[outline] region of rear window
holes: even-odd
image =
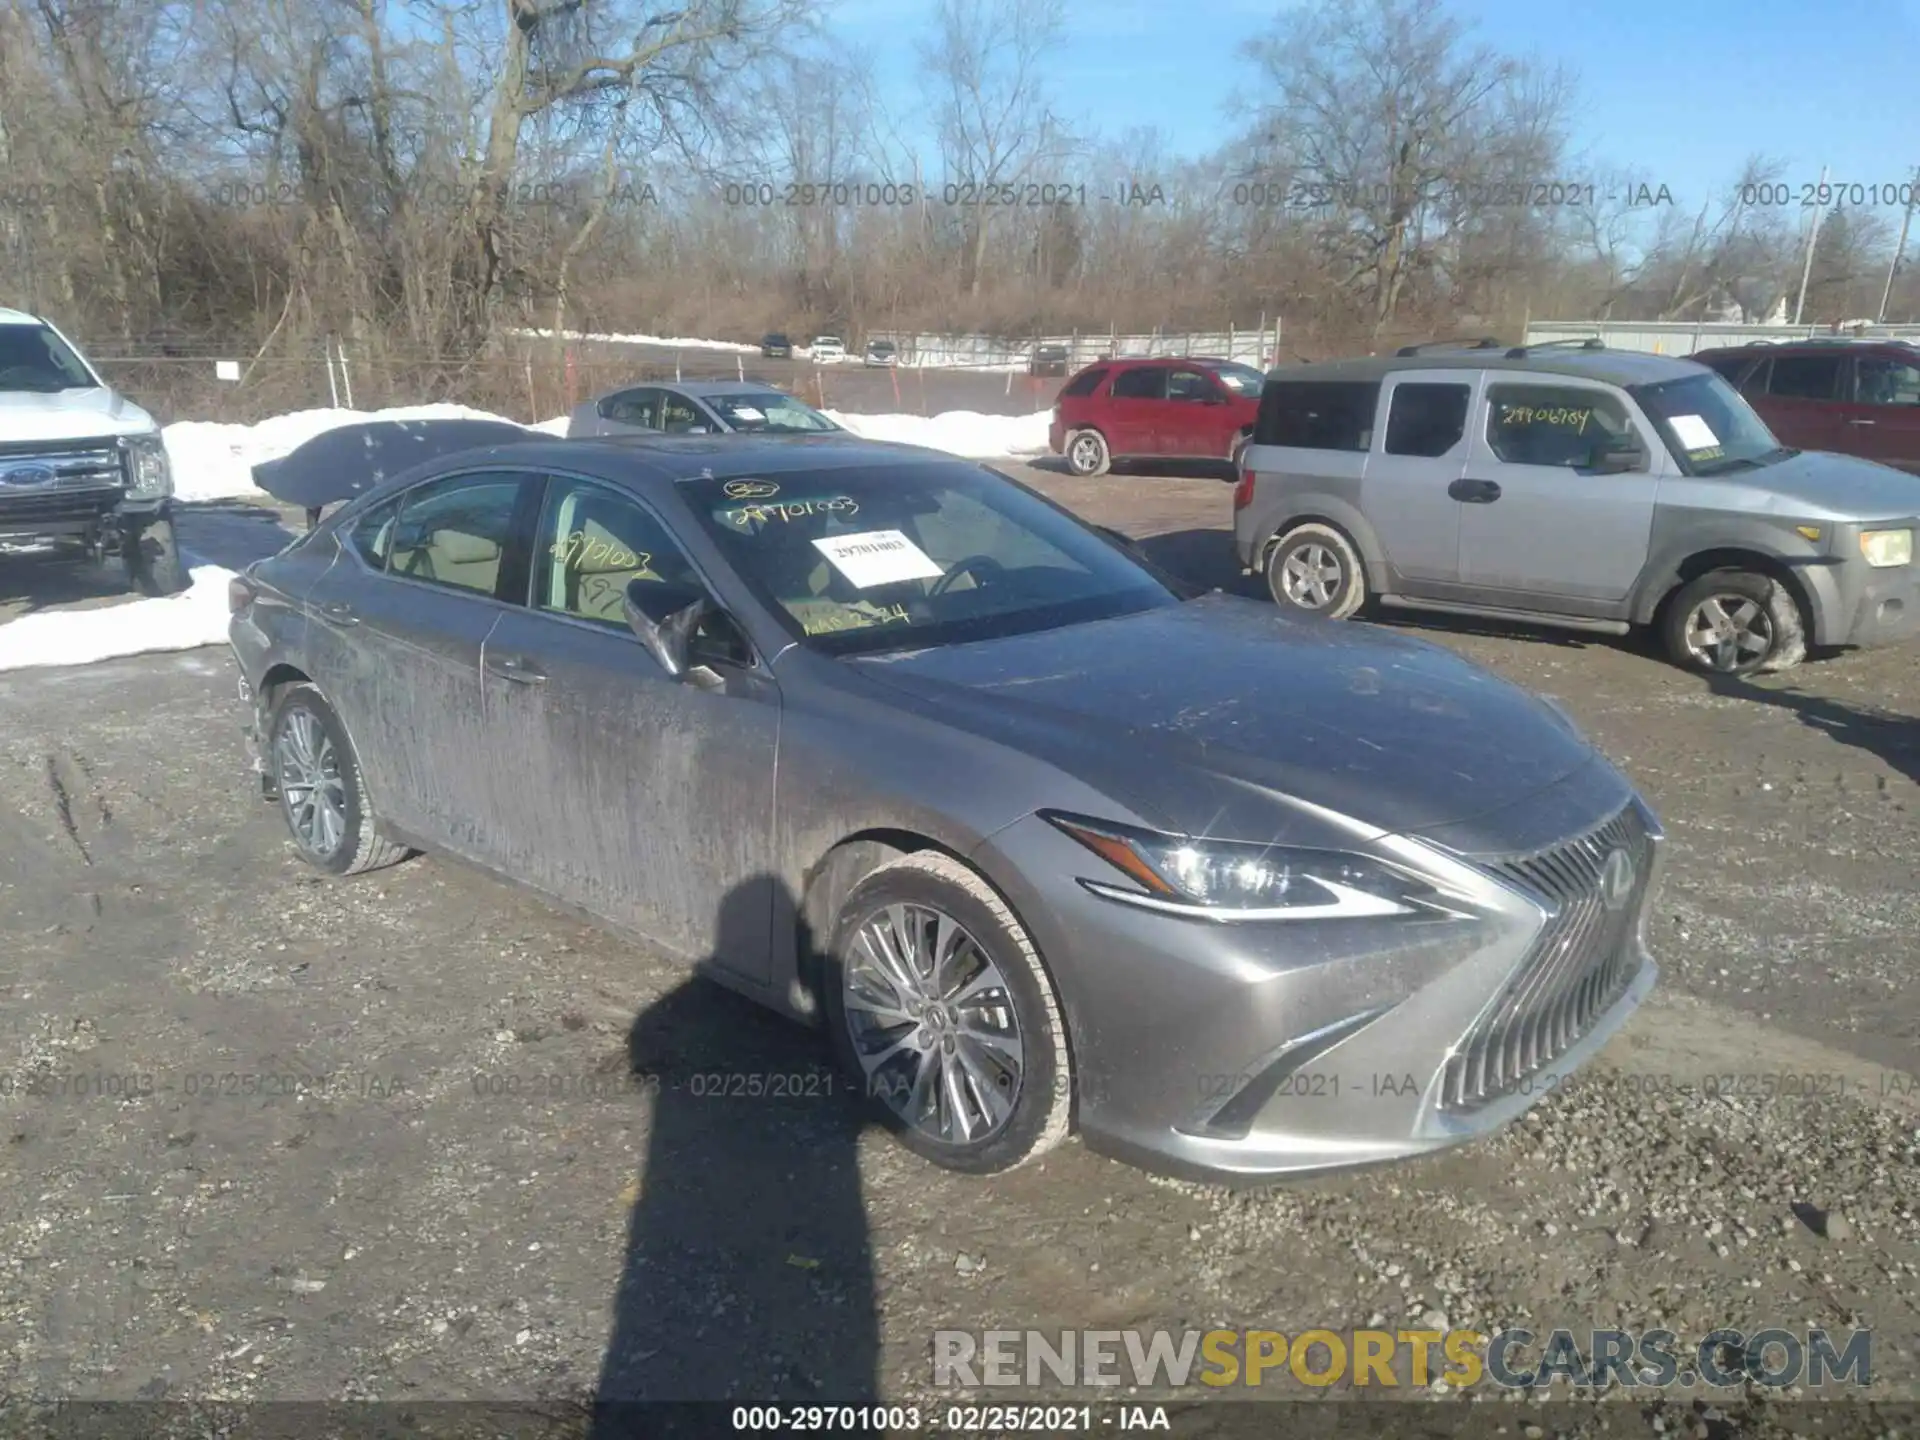
[[[1084,396],[1092,394],[1105,379],[1110,372],[1104,368],[1095,368],[1084,372],[1077,376],[1064,387],[1061,393],[1067,396]]]
[[[1125,369],[1116,377],[1110,393],[1113,398],[1164,399],[1167,394],[1167,370],[1156,366]]]
[[[1324,381],[1270,381],[1264,392],[1255,431],[1255,444],[1293,448],[1365,452],[1370,448],[1380,382]]]
[[[1838,355],[1780,355],[1773,358],[1771,375],[1767,393],[1775,397],[1829,400],[1837,398],[1843,367],[1842,357]]]
[[[1753,358],[1743,353],[1723,356],[1695,356],[1697,363],[1704,364],[1730,382],[1737,383],[1740,375]]]

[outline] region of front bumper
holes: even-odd
[[[1070,877],[1088,872],[1087,853],[1035,816],[998,833],[978,853],[1031,929],[1060,991],[1076,1071],[1079,1127],[1087,1145],[1148,1169],[1203,1180],[1249,1183],[1366,1166],[1441,1150],[1492,1132],[1530,1108],[1605,1045],[1656,983],[1657,969],[1644,941],[1644,918],[1658,869],[1659,827],[1635,799],[1628,810],[1597,816],[1540,862],[1441,860],[1468,899],[1466,918],[1219,924],[1161,915],[1095,897],[1068,878],[1049,882],[1045,895],[1019,893],[1025,876]],[[1597,877],[1621,836],[1637,853],[1632,898],[1603,913]],[[1592,893],[1546,894],[1515,876],[1578,877],[1585,865]]]
[[[1843,637],[1837,643],[1854,646],[1874,646],[1902,642],[1920,634],[1920,568],[1908,565],[1884,570],[1868,570],[1853,599],[1851,617]]]

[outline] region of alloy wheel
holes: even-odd
[[[1100,443],[1096,437],[1084,434],[1075,438],[1072,444],[1070,457],[1075,468],[1082,471],[1091,471],[1098,466],[1100,459]]]
[[[296,708],[289,711],[275,743],[277,776],[291,828],[298,843],[310,854],[326,860],[338,850],[346,831],[346,787],[333,741],[320,721],[310,710]]]
[[[1345,584],[1345,571],[1340,559],[1329,547],[1316,543],[1303,544],[1290,553],[1281,565],[1281,583],[1289,600],[1300,607],[1313,610],[1328,608],[1340,594]]]
[[[1773,622],[1764,603],[1739,594],[1724,593],[1706,597],[1688,614],[1684,634],[1688,654],[1699,667],[1724,674],[1751,667],[1770,653],[1776,640]]]
[[[888,905],[868,919],[856,933],[843,972],[845,1022],[870,1093],[883,1100],[904,1123],[926,1138],[953,1146],[979,1144],[1005,1127],[1019,1102],[1025,1060],[1024,1044],[1007,979],[988,953],[956,919],[933,907],[908,903]]]

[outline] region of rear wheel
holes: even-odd
[[[1103,474],[1110,468],[1111,458],[1107,443],[1098,430],[1087,429],[1076,432],[1067,440],[1066,457],[1068,467],[1075,475],[1089,477]]]
[[[1728,568],[1703,575],[1683,586],[1671,599],[1662,621],[1663,638],[1669,658],[1680,667],[1704,673],[1738,676],[1788,668],[1803,659],[1807,651],[1804,624],[1794,597],[1785,587],[1766,575]]]
[[[863,1088],[880,1118],[907,1148],[945,1168],[977,1175],[1009,1170],[1055,1147],[1069,1132],[1072,1090],[1071,1066],[1060,1006],[1033,944],[1013,913],[977,873],[947,854],[922,851],[881,866],[852,889],[836,922],[826,986],[830,1030],[843,1067]]]
[[[1274,600],[1284,608],[1341,620],[1351,617],[1361,610],[1367,599],[1365,572],[1360,557],[1348,537],[1330,525],[1310,521],[1288,531],[1270,548],[1266,569],[1267,584]]]
[[[267,752],[280,798],[282,813],[301,858],[324,873],[343,877],[395,864],[412,852],[379,837],[349,742],[337,715],[312,685],[290,685],[276,699],[267,727]]]

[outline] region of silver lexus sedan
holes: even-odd
[[[537,440],[442,454],[378,482],[328,469],[343,506],[233,583],[231,632],[263,783],[309,863],[343,877],[430,850],[466,860],[587,911],[797,1020],[824,1026],[850,1078],[913,1151],[961,1172],[998,1172],[1041,1154],[1067,1136],[1152,1169],[1210,1179],[1260,1180],[1417,1156],[1491,1131],[1530,1106],[1608,1039],[1655,983],[1643,931],[1661,831],[1632,788],[1557,709],[1433,644],[1217,594],[1192,596],[1128,545],[988,467],[925,451],[844,437]]]

